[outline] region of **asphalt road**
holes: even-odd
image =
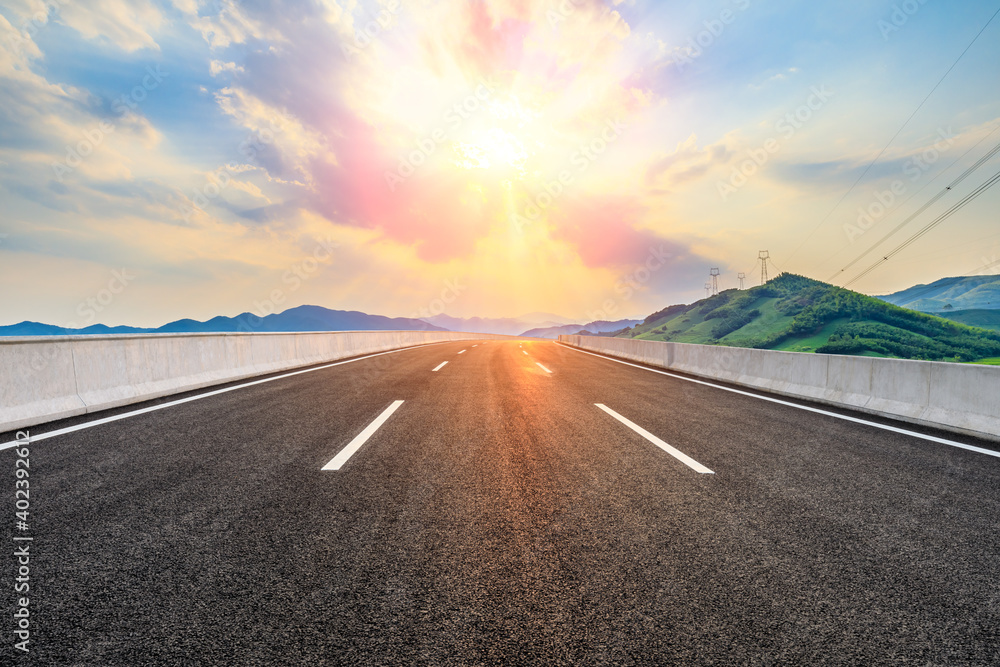
[[[158,664],[315,665],[1000,664],[1000,459],[658,374],[545,342],[439,343],[254,385],[31,444],[31,637],[27,656],[13,647],[16,556],[3,557],[3,664],[151,665]],[[336,472],[322,468],[398,400],[402,403]],[[712,471],[700,474],[596,405],[606,407]],[[15,449],[0,452],[8,514],[13,527]],[[32,436],[95,419],[95,415],[31,428]]]

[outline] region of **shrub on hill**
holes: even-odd
[[[869,351],[912,359],[971,361],[1000,354],[1000,340],[960,332],[931,339],[926,336],[885,324],[868,322],[846,324],[838,327],[830,337],[827,344],[817,349],[817,353],[852,354]]]
[[[665,317],[678,314],[686,311],[692,307],[690,305],[680,304],[669,306],[646,317],[642,324],[649,324]]]
[[[757,308],[746,312],[735,312],[728,316],[720,323],[714,327],[711,333],[713,338],[719,339],[737,330],[750,323],[760,315],[760,311]]]

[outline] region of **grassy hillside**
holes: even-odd
[[[973,310],[966,310],[944,311],[936,314],[941,317],[970,326],[1000,331],[1000,310],[971,309]]]
[[[953,361],[971,361],[1000,356],[1000,331],[974,327],[892,305],[882,300],[793,274],[783,274],[764,285],[746,290],[729,290],[693,304],[671,306],[649,316],[640,324],[618,335],[643,339],[795,351]]]
[[[948,310],[991,309],[1000,309],[1000,275],[980,275],[945,278],[926,285],[919,285],[888,295],[877,297],[892,304],[916,310],[938,314]]]

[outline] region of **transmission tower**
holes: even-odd
[[[741,272],[738,275],[739,285],[739,289],[742,290],[744,289],[744,283],[746,275],[745,273]]]
[[[711,285],[710,283],[705,283],[704,288],[705,286],[706,294],[706,298],[710,297]]]
[[[710,268],[711,285],[712,295],[718,295],[718,277],[720,274],[719,268]]]
[[[761,263],[761,285],[765,285],[768,281],[767,266],[767,262],[770,258],[769,255],[769,251],[763,250],[759,252],[759,256],[758,258]]]

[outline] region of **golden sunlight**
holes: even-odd
[[[525,173],[525,165],[528,159],[529,155],[524,145],[517,137],[503,129],[495,127],[474,137],[468,142],[455,142],[452,147],[456,155],[455,164],[465,169],[489,169],[496,166],[505,166],[513,168],[521,178]]]

